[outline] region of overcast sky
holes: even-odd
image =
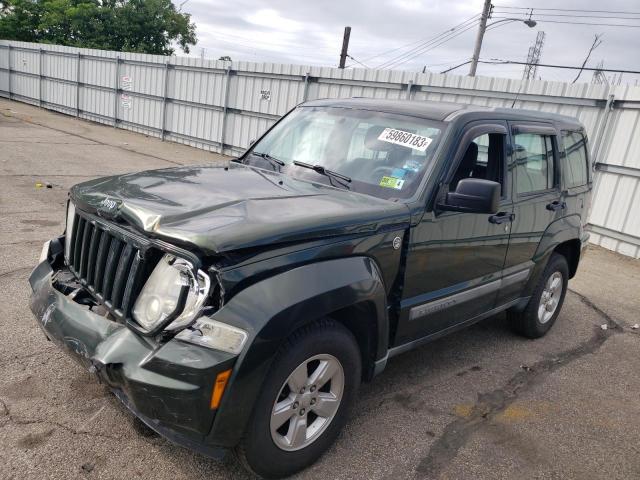
[[[190,55],[200,56],[203,48],[205,57],[214,59],[227,54],[234,60],[337,66],[344,25],[352,26],[349,54],[369,67],[377,67],[420,45],[419,41],[425,41],[465,21],[482,10],[483,0],[324,0],[318,1],[282,0],[187,0],[182,9],[190,14],[197,27],[198,43]],[[639,12],[634,16],[606,12],[599,15],[632,17],[636,20],[578,18],[579,13],[552,11],[544,12],[570,16],[545,17],[549,20],[597,23],[597,26],[544,22],[534,9],[533,18],[539,22],[533,29],[520,22],[503,22],[486,32],[480,59],[503,59],[523,61],[539,30],[547,34],[540,63],[575,65],[581,64],[596,34],[603,34],[602,43],[593,53],[587,66],[595,66],[603,59],[605,68],[640,70],[640,28],[602,25],[607,23],[640,25],[640,1],[633,0],[494,0],[495,10],[512,13],[495,13],[489,24],[504,18],[523,18],[524,11],[499,7],[522,7],[603,10],[619,12]],[[468,29],[449,41],[407,60],[392,68],[419,71],[426,65],[428,71],[438,72],[470,59],[478,26],[470,25]],[[523,66],[509,65],[479,65],[478,75],[522,78]],[[577,72],[539,67],[537,74],[546,80],[572,80]],[[635,82],[639,75],[624,75],[622,81]],[[583,72],[580,81],[591,81],[592,72]],[[457,69],[454,73],[467,74],[469,65]],[[347,65],[362,67],[349,59]],[[381,55],[392,48],[397,50]]]

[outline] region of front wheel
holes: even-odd
[[[526,308],[522,312],[508,311],[508,319],[516,332],[529,338],[538,338],[544,336],[556,321],[564,301],[568,283],[569,274],[567,262],[564,256],[553,252]]]
[[[353,336],[345,327],[329,320],[302,329],[288,339],[281,349],[265,381],[265,385],[255,404],[253,415],[243,440],[236,450],[241,463],[252,472],[267,478],[278,478],[288,476],[314,463],[334,441],[348,418],[350,408],[356,397],[361,375],[361,364],[358,346]]]

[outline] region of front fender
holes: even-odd
[[[240,440],[250,416],[256,399],[278,348],[289,335],[300,327],[347,307],[365,303],[373,315],[373,321],[376,327],[375,360],[383,358],[386,354],[388,343],[388,330],[386,292],[382,277],[376,264],[371,258],[357,256],[314,263],[295,268],[266,279],[250,286],[236,295],[211,318],[242,328],[249,332],[248,344],[238,360],[237,365],[215,419],[209,440],[213,444],[224,446],[234,446]]]

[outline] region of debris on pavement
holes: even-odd
[[[633,325],[632,328],[633,329],[638,329],[640,328],[640,324],[637,323]]]
[[[608,329],[608,325],[606,324],[602,324],[600,328],[603,330],[607,330]]]

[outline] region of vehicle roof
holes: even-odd
[[[309,107],[315,106],[359,109],[414,116],[421,118],[439,121],[450,121],[456,118],[469,116],[474,117],[485,115],[490,112],[496,114],[503,119],[512,120],[553,121],[568,126],[583,128],[582,124],[575,118],[554,113],[514,108],[489,107],[449,102],[406,100],[392,100],[355,97],[347,99],[323,99],[306,102],[302,106]],[[496,119],[496,115],[491,116]]]

